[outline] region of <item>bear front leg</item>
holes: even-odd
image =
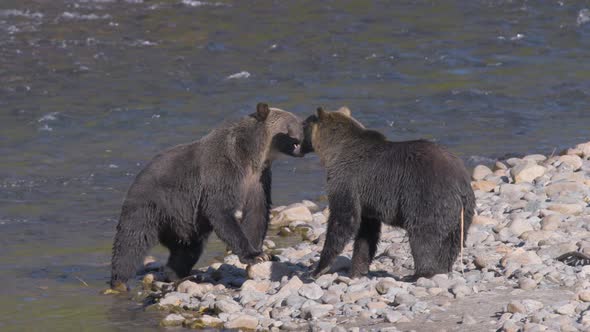
[[[360,207],[356,200],[349,193],[345,192],[340,188],[340,192],[333,194],[329,194],[330,215],[328,219],[328,226],[326,234],[326,238],[324,246],[322,250],[319,262],[315,270],[312,274],[314,278],[327,272],[337,256],[341,253],[348,242],[357,231],[360,223]]]
[[[209,220],[217,236],[228,245],[231,250],[239,257],[241,262],[245,264],[252,264],[257,262],[257,256],[261,255],[261,251],[254,248],[244,233],[238,221],[235,219],[233,211],[226,210],[222,210],[218,208],[214,208],[209,214],[210,214]],[[222,206],[219,204],[212,204],[212,206]]]
[[[357,278],[368,274],[370,265],[376,253],[378,242],[380,237],[381,227],[381,220],[370,218],[362,218],[361,224],[355,240],[350,275],[351,278]]]
[[[251,244],[255,249],[260,251],[262,250],[263,242],[267,232],[269,222],[270,198],[271,174],[270,168],[268,166],[262,173],[260,184],[253,185],[247,192],[247,198],[243,210],[243,219],[241,223],[242,229]]]

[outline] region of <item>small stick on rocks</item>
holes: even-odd
[[[461,247],[460,250],[461,270],[463,276],[464,278],[464,269],[463,254],[464,234],[464,209],[462,206],[461,210],[460,229],[461,229],[460,240]]]

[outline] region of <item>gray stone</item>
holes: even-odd
[[[160,323],[161,325],[166,327],[177,326],[183,325],[182,324],[185,319],[182,315],[176,314],[168,314]]]
[[[270,223],[272,226],[277,227],[287,226],[293,222],[296,221],[311,222],[313,219],[312,214],[308,208],[304,204],[300,203],[296,203],[288,206],[281,210],[275,217],[271,218]]]
[[[316,300],[320,299],[324,293],[321,287],[318,285],[314,283],[309,283],[311,284],[304,284],[299,290],[299,294],[309,299]]]
[[[385,313],[384,318],[385,316],[385,322],[390,323],[395,323],[402,319],[404,316],[398,311],[389,310]]]
[[[510,301],[507,306],[507,311],[511,313],[526,313],[526,307],[519,301]]]
[[[293,272],[286,263],[270,261],[260,263],[248,266],[247,271],[248,276],[250,279],[261,280],[271,279],[272,280],[280,280],[284,276],[290,276]]]
[[[487,175],[492,174],[492,170],[486,166],[484,165],[478,165],[474,168],[473,172],[472,179],[476,181],[484,179]]]
[[[394,279],[387,277],[389,278],[384,278],[379,281],[375,286],[375,288],[379,294],[384,294],[388,293],[390,289],[394,288],[398,288],[400,287],[400,283]]]
[[[310,319],[316,319],[324,317],[331,313],[329,312],[334,309],[334,306],[330,304],[318,304],[316,305],[308,306],[302,309],[301,313],[302,313],[303,318]]]
[[[537,286],[537,282],[530,278],[520,278],[518,282],[519,288],[526,290],[531,290],[536,288]]]
[[[511,169],[511,173],[515,183],[521,183],[523,182],[532,183],[534,179],[541,176],[545,174],[546,168],[537,164],[535,161],[527,161],[519,164],[515,166]]]
[[[523,219],[516,219],[512,221],[511,221],[508,226],[512,234],[516,236],[520,236],[523,233],[527,231],[531,231],[534,229],[531,225],[527,220]]]
[[[222,300],[215,302],[214,309],[219,312],[229,313],[229,314],[237,312],[241,310],[242,308],[238,303],[232,300]]]
[[[180,306],[184,303],[189,303],[190,301],[190,295],[185,293],[175,292],[171,292],[165,295],[165,297],[160,299],[159,301],[159,305],[162,306]]]
[[[400,293],[395,296],[394,303],[393,301],[394,305],[398,306],[403,304],[404,305],[410,306],[414,304],[416,302],[416,298],[408,293]]]
[[[341,297],[342,293],[341,291],[331,290],[326,290],[321,298],[321,301],[326,304],[336,304],[340,302],[341,302]]]
[[[470,315],[468,314],[464,314],[462,320],[461,319],[461,324],[466,325],[473,325],[477,323],[477,320]]]
[[[326,288],[330,287],[336,279],[337,278],[337,274],[324,274],[317,278],[315,281],[316,284],[325,289]]]
[[[258,321],[259,321],[257,317],[250,315],[240,314],[236,316],[229,319],[225,324],[225,328],[230,329],[246,329],[255,330],[258,325]]]

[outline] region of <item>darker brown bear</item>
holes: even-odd
[[[301,122],[291,113],[260,103],[255,113],[240,120],[216,129],[198,141],[176,146],[157,155],[137,176],[130,188],[123,204],[113,247],[111,287],[120,290],[126,290],[126,281],[134,275],[138,266],[148,250],[159,242],[171,251],[166,267],[167,277],[172,280],[187,276],[201,254],[206,241],[213,230],[244,263],[252,263],[262,258],[262,243],[267,230],[270,203],[271,173],[272,161],[278,153],[300,156],[300,142],[303,137]],[[235,217],[238,211],[242,212],[241,224]]]
[[[407,232],[415,265],[414,278],[431,276],[451,271],[461,247],[461,216],[463,212],[465,235],[470,225],[474,212],[475,200],[468,173],[461,160],[440,146],[424,140],[391,142],[378,132],[366,128],[352,117],[347,107],[335,112],[327,112],[320,108],[315,116],[310,116],[304,123],[305,140],[302,147],[303,153],[315,150],[327,172],[327,192],[330,209],[326,239],[318,265],[313,274],[317,276],[328,271],[336,256],[340,253],[351,238],[355,237],[351,271],[351,277],[366,275],[377,248],[382,223],[404,228]]]

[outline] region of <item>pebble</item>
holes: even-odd
[[[386,312],[384,316],[385,318],[385,322],[390,323],[396,323],[402,319],[404,316],[398,311],[390,310]]]
[[[250,279],[261,280],[269,279],[272,280],[280,280],[284,276],[288,276],[292,274],[292,270],[290,269],[288,264],[280,262],[268,261],[249,266],[247,270],[248,276]]]
[[[246,329],[255,330],[258,325],[258,318],[250,315],[240,314],[238,316],[232,317],[225,323],[224,327],[228,329]]]
[[[176,314],[169,314],[162,320],[160,324],[165,327],[179,326],[183,323],[185,319],[182,315]]]
[[[518,282],[519,288],[526,290],[531,290],[536,288],[537,286],[537,282],[534,280],[530,278],[520,278]]]
[[[492,170],[488,167],[484,165],[478,165],[473,169],[472,179],[476,181],[481,180],[482,180],[488,175],[492,174]]]
[[[321,298],[323,296],[324,292],[320,286],[314,283],[309,283],[311,284],[306,284],[302,286],[299,290],[300,295],[312,300],[317,300]]]
[[[315,319],[321,318],[327,315],[333,310],[334,306],[330,304],[316,304],[318,305],[314,305],[308,306],[302,309],[302,315],[304,318],[308,318]]]
[[[394,288],[398,288],[400,286],[399,282],[392,278],[382,278],[375,286],[376,291],[380,294],[384,294],[388,293],[390,289]]]

